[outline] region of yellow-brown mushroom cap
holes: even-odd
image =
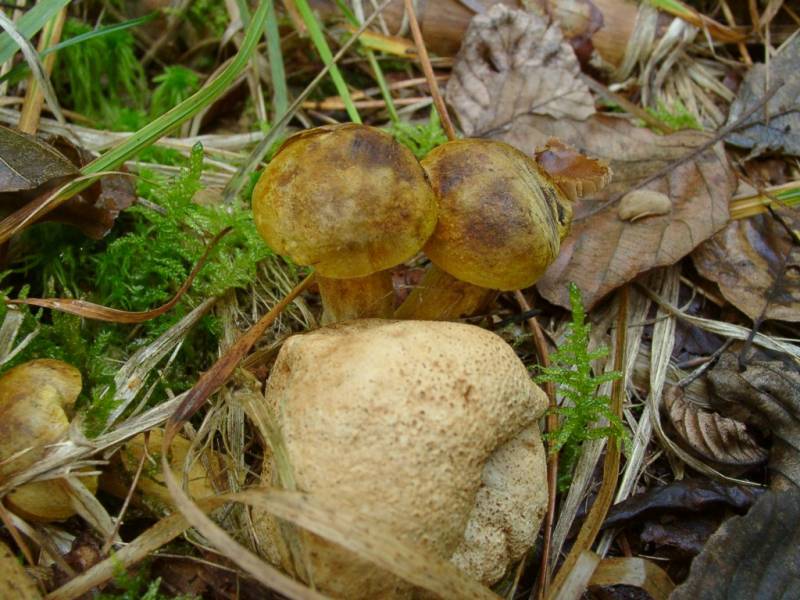
[[[363,125],[348,124],[322,127],[303,132],[287,140],[262,174],[253,193],[254,219],[259,232],[273,250],[290,258],[298,264],[316,267],[318,274],[331,278],[363,277],[399,264],[410,258],[420,250],[435,226],[437,210],[435,198],[421,166],[412,153],[383,131]]]
[[[490,289],[511,290],[530,286],[540,277],[558,254],[561,241],[568,231],[571,218],[571,206],[561,191],[534,160],[508,144],[491,140],[465,139],[446,143],[434,149],[421,161],[439,201],[439,219],[435,230],[423,249],[433,263],[460,280]]]
[[[36,462],[44,453],[44,446],[60,440],[69,425],[67,414],[72,408],[80,393],[82,383],[80,370],[61,361],[49,359],[37,359],[22,364],[6,372],[0,379],[0,460],[3,464],[0,474],[20,470]],[[13,460],[8,460],[15,454],[28,448],[35,448]]]

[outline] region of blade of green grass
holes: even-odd
[[[327,74],[330,68],[327,64],[296,98],[279,120],[275,122],[270,130],[251,152],[246,161],[242,164],[223,190],[223,200],[227,203],[233,202],[244,186],[248,174],[256,170],[259,164],[280,135],[296,111],[311,92]],[[371,15],[342,47],[333,58],[331,65],[335,64],[350,48],[377,17],[393,0],[383,0]]]
[[[42,29],[46,23],[52,19],[58,12],[62,8],[68,4],[70,0],[40,0],[34,7],[29,10],[21,17],[16,25],[16,29],[22,37],[29,40],[34,35]],[[0,37],[0,63],[4,63],[16,53],[18,46],[11,37],[7,33],[3,33]]]
[[[268,14],[265,26],[265,33],[267,44],[267,49],[273,92],[273,122],[277,120],[286,113],[289,105],[288,92],[279,32],[274,4],[274,0],[265,0],[268,5]]]
[[[214,79],[206,83],[201,89],[166,113],[156,118],[129,138],[85,166],[81,170],[82,177],[66,186],[38,210],[20,221],[18,213],[14,213],[0,222],[0,242],[5,241],[29,223],[48,213],[73,196],[91,185],[97,178],[92,176],[111,170],[151,145],[166,133],[198,113],[213,102],[225,92],[245,67],[263,32],[268,8],[267,2],[261,2],[250,23],[239,51],[227,67]]]
[[[86,33],[75,36],[46,49],[39,53],[40,59],[50,54],[78,44],[116,32],[132,28],[147,23],[156,17],[159,13],[153,12],[145,16],[99,28]],[[20,63],[16,65],[7,73],[0,78],[0,83],[18,75],[21,76],[26,69],[26,64]]]
[[[399,116],[382,70],[376,58],[373,50],[362,45],[375,78],[387,108],[391,121],[395,123],[399,122]],[[351,25],[358,27],[363,19],[363,10],[359,11],[359,15],[354,14],[343,0],[336,0],[337,5]]]
[[[353,102],[346,84],[337,66],[333,61],[333,56],[316,17],[306,0],[293,0],[309,32],[311,39],[330,74],[339,95],[342,99],[349,117],[353,123],[362,123],[361,119]]]

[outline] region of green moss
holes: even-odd
[[[113,122],[116,113],[120,108],[141,109],[143,105],[144,72],[134,50],[133,36],[129,31],[123,30],[87,40],[79,44],[69,47],[58,53],[58,67],[54,71],[54,81],[60,98],[65,105],[81,113],[104,122]],[[64,28],[64,40],[91,31],[92,27],[74,19],[67,19]]]
[[[627,440],[627,434],[620,418],[610,409],[610,397],[596,393],[599,385],[621,378],[621,373],[615,371],[594,375],[591,363],[608,355],[608,350],[605,346],[589,352],[590,325],[585,322],[585,313],[579,288],[574,284],[570,284],[570,300],[572,311],[572,319],[567,331],[566,339],[550,357],[551,367],[539,367],[539,373],[534,379],[537,383],[554,382],[557,386],[557,392],[565,398],[565,402],[554,411],[560,418],[559,429],[545,436],[554,443],[554,451],[560,451],[559,488],[563,492],[568,488],[583,442],[612,436],[623,441]],[[605,420],[607,425],[598,425]]]
[[[153,78],[153,82],[157,84],[152,96],[150,114],[156,116],[163,114],[187,98],[199,88],[200,78],[195,72],[182,66],[166,66],[163,73]]]
[[[426,155],[434,148],[446,142],[447,138],[442,128],[437,112],[432,108],[430,114],[429,120],[427,124],[419,125],[414,125],[410,123],[399,121],[394,123],[387,128],[387,131],[393,135],[397,141],[409,148],[419,160]]]
[[[670,107],[659,101],[657,109],[647,108],[649,113],[671,128],[675,130],[689,129],[702,130],[702,126],[695,116],[690,112],[682,102],[676,99]]]
[[[256,231],[247,205],[240,201],[231,205],[194,203],[193,199],[202,186],[203,150],[198,145],[181,176],[168,180],[151,175],[141,180],[138,193],[160,206],[163,212],[137,205],[121,214],[112,232],[103,241],[88,240],[67,226],[50,223],[33,226],[19,239],[10,268],[0,279],[8,296],[77,297],[120,309],[139,311],[153,308],[171,299],[206,249],[211,239],[227,226],[233,229],[217,246],[191,288],[175,308],[159,318],[134,326],[89,321],[54,311],[23,308],[24,320],[18,339],[37,332],[27,347],[1,369],[6,369],[31,358],[50,357],[64,360],[80,369],[84,378],[84,392],[79,404],[86,409],[90,430],[97,432],[114,407],[113,392],[105,393],[121,363],[139,348],[151,342],[203,300],[249,284],[255,278],[258,263],[272,255]],[[191,387],[200,372],[216,359],[221,331],[218,320],[208,315],[194,327],[153,398],[164,398],[166,387],[176,393]],[[7,309],[0,307],[0,320]]]
[[[117,591],[107,592],[102,592],[94,596],[96,600],[195,600],[197,596],[189,595],[170,596],[160,593],[161,582],[160,578],[152,580],[150,576],[150,570],[147,566],[138,568],[136,571],[129,573],[121,564],[115,567],[115,574],[113,584]]]

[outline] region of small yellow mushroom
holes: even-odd
[[[144,506],[158,514],[175,507],[171,495],[164,482],[161,464],[163,429],[154,429],[149,432],[146,447],[147,454],[133,499],[138,505]],[[120,450],[117,460],[112,461],[112,468],[106,471],[101,478],[101,487],[106,491],[121,498],[126,497],[145,450],[145,434],[139,434],[126,443]],[[195,500],[216,494],[213,479],[221,474],[224,463],[222,456],[214,452],[202,452],[190,463],[187,478],[187,492]],[[191,442],[183,436],[175,436],[170,447],[169,462],[176,477],[182,482],[186,458],[191,448]]]
[[[436,228],[423,249],[432,262],[423,279],[394,314],[396,318],[449,320],[479,312],[494,296],[497,290],[507,291],[528,287],[537,281],[558,255],[561,242],[571,228],[572,202],[579,194],[600,189],[608,180],[611,171],[602,163],[585,157],[553,139],[534,159],[504,142],[481,139],[464,139],[448,142],[434,149],[421,161],[439,203],[439,216]]]
[[[6,372],[0,379],[0,479],[5,479],[30,467],[45,456],[50,446],[64,440],[70,425],[69,416],[81,390],[81,374],[77,369],[61,361],[49,359],[39,359],[24,363]],[[18,487],[6,496],[5,501],[13,511],[27,519],[39,521],[53,521],[64,520],[75,514],[66,482],[61,479],[30,482]],[[97,487],[97,477],[83,477],[82,481],[93,494]]]

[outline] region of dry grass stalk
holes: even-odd
[[[32,134],[36,132],[44,102],[44,94],[35,76],[31,75],[28,80],[28,87],[19,120],[18,127],[20,131]],[[44,50],[60,41],[64,23],[66,19],[67,10],[65,6],[57,14],[44,28],[40,37],[39,52]],[[56,58],[56,53],[52,53],[43,59],[42,63],[45,76],[49,77],[52,73]]]

